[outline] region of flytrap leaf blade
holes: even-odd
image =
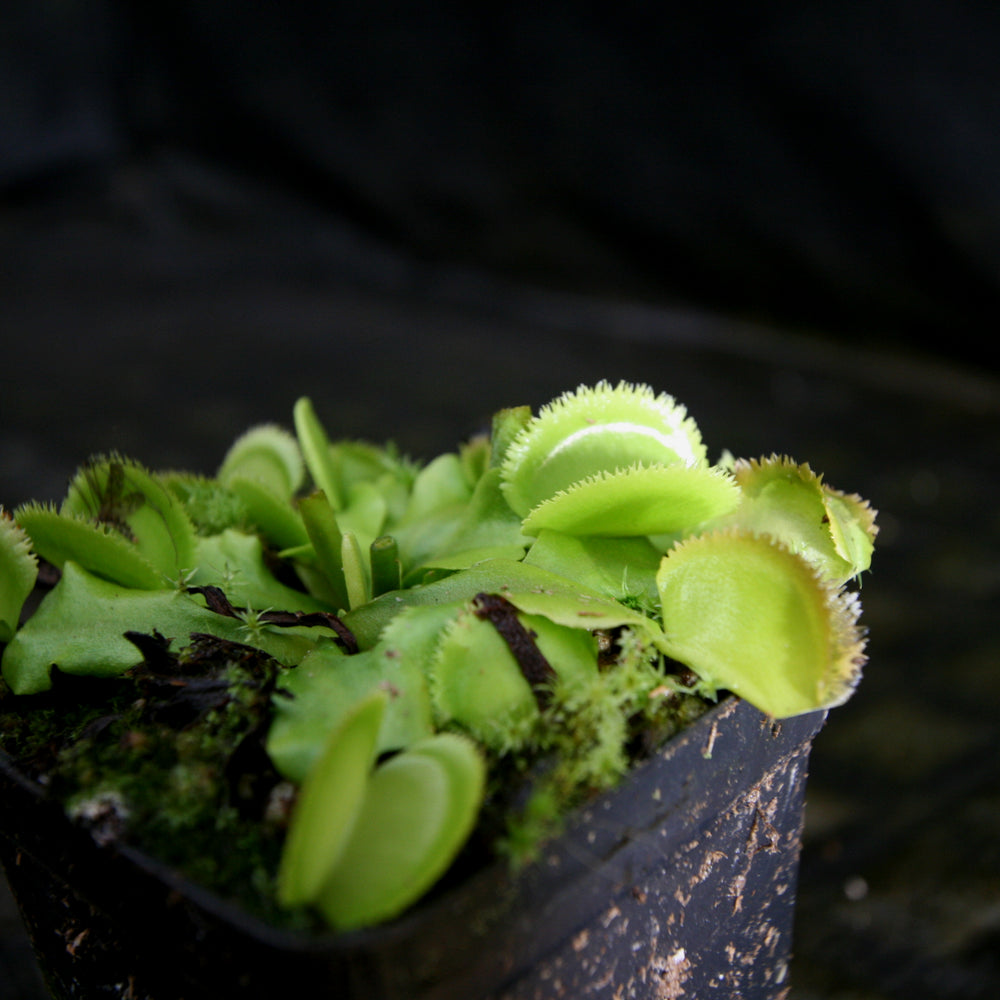
[[[374,760],[378,737],[387,698],[384,692],[378,690],[360,702],[331,734],[321,755],[303,783],[293,814],[278,873],[278,900],[286,906],[306,905],[315,902],[330,874],[339,861],[360,813]]]
[[[732,530],[689,539],[675,547],[664,559],[657,578],[661,598],[667,655],[685,664],[716,688],[733,691],[769,715],[781,718],[830,707],[847,699],[857,684],[864,661],[864,641],[857,627],[858,606],[852,595],[832,589],[806,560],[766,537]]]
[[[447,870],[469,835],[479,811],[485,785],[485,765],[472,742],[451,734],[439,734],[387,761],[376,770],[370,782],[358,820],[340,860],[322,890],[318,905],[331,926],[341,930],[357,929],[393,918],[419,899]]]

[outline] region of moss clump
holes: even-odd
[[[662,662],[639,633],[624,627],[609,636],[608,662],[589,680],[553,684],[549,701],[537,719],[530,737],[524,741],[532,751],[494,762],[494,787],[499,791],[493,802],[499,851],[518,867],[537,858],[546,841],[559,833],[568,813],[593,795],[616,786],[631,767],[709,709],[711,703],[694,690],[684,686],[681,676],[665,672]]]
[[[122,677],[102,682],[58,676],[51,692],[29,713],[20,712],[8,690],[0,693],[0,742],[21,768],[45,781],[47,792],[63,804],[70,817],[87,826],[97,841],[119,840],[131,844],[259,917],[286,926],[303,926],[308,916],[276,906],[273,887],[285,829],[284,786],[265,755],[262,741],[270,716],[270,701],[279,667],[260,651],[212,638],[201,639],[174,656],[155,640],[145,638],[146,661]]]

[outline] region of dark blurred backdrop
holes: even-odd
[[[498,406],[533,403],[597,378],[645,380],[691,407],[714,457],[724,447],[746,457],[776,450],[813,463],[836,487],[859,491],[880,509],[879,553],[863,595],[873,657],[857,696],[832,716],[813,753],[792,976],[795,1000],[991,1000],[1000,995],[1000,649],[995,620],[1000,601],[1000,400],[994,330],[1000,295],[1000,3],[947,0],[825,0],[737,5],[517,3],[475,5],[195,0],[0,0],[0,505],[62,497],[70,472],[93,451],[116,449],[150,466],[213,471],[232,439],[254,421],[290,421],[294,399],[309,394],[333,436],[395,437],[404,452],[426,459],[480,428]],[[0,998],[22,1000],[43,996],[11,901],[0,881]]]
[[[538,3],[471,5],[197,0],[141,4],[117,0],[8,0],[0,17],[0,191],[8,208],[88,196],[154,230],[196,224],[229,232],[315,236],[321,222],[430,262],[458,263],[545,286],[662,303],[689,303],[764,322],[816,328],[842,338],[944,352],[972,364],[993,363],[991,327],[1000,292],[1000,6],[986,2],[891,0],[877,4],[824,0],[744,6]]]

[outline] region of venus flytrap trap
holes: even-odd
[[[864,641],[856,622],[860,608],[855,597],[838,592],[807,562],[777,541],[736,528],[691,538],[678,544],[665,558],[657,577],[667,637],[664,647],[668,655],[690,667],[706,683],[717,689],[731,690],[778,718],[836,706],[847,699],[857,684],[864,661]]]
[[[37,558],[32,550],[29,537],[0,506],[0,643],[8,643],[15,633],[24,604],[34,588],[37,575]]]
[[[699,430],[684,408],[665,394],[655,395],[649,387],[603,384],[563,395],[549,405],[512,440],[503,464],[503,490],[511,507],[524,518],[524,530],[534,536],[543,528],[575,535],[613,536],[645,536],[685,530],[735,508],[740,491],[728,475],[709,466]]]
[[[32,748],[72,738],[59,729],[59,712],[30,713],[32,703],[59,707],[86,739],[53,765],[69,802],[87,794],[77,763],[89,748],[104,769],[135,765],[162,722],[179,716],[177,739],[220,748],[212,801],[228,834],[257,844],[256,878],[218,886],[274,920],[293,922],[317,915],[337,931],[369,926],[403,913],[445,876],[459,856],[479,858],[485,847],[519,865],[531,860],[575,807],[621,780],[633,763],[689,723],[723,692],[733,692],[775,719],[830,708],[851,695],[865,658],[855,581],[871,566],[876,514],[862,498],[833,489],[807,466],[780,457],[710,463],[697,425],[683,406],[645,386],[602,383],[564,394],[535,413],[523,405],[496,413],[490,433],[420,466],[386,446],[331,440],[308,398],[293,407],[294,433],[270,424],[250,429],[231,446],[214,476],[152,471],[118,455],[100,456],[80,468],[61,507],[28,503],[0,519],[0,642],[5,643],[0,721],[14,751],[28,719],[39,719]],[[92,711],[100,726],[80,728],[88,697],[68,676],[104,678]],[[101,787],[123,797],[123,816],[140,815],[126,800],[136,785],[102,772]],[[47,583],[33,615],[22,613],[42,562]],[[171,859],[201,874],[204,864],[172,854],[184,817],[172,816]],[[151,833],[123,819],[122,837],[147,845]],[[101,700],[108,692],[134,708],[110,714]],[[225,836],[204,850],[224,855]]]
[[[457,733],[440,732],[408,747],[373,769],[343,850],[337,853],[316,896],[310,898],[333,928],[346,930],[369,926],[394,917],[427,891],[447,869],[474,827],[485,787],[485,766],[481,755],[472,742]],[[338,794],[339,782],[333,782],[320,789],[327,801]]]

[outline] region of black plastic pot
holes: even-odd
[[[44,799],[41,789],[3,761],[0,770],[0,855],[53,997],[164,999],[273,998],[286,994],[340,1000],[543,1000],[551,998],[777,998],[786,993],[808,753],[826,714],[816,713],[776,724],[746,703],[730,697],[633,771],[623,785],[579,813],[567,833],[551,844],[543,861],[514,877],[499,863],[385,927],[347,935],[293,935],[251,919],[148,858],[120,845],[101,846]]]

